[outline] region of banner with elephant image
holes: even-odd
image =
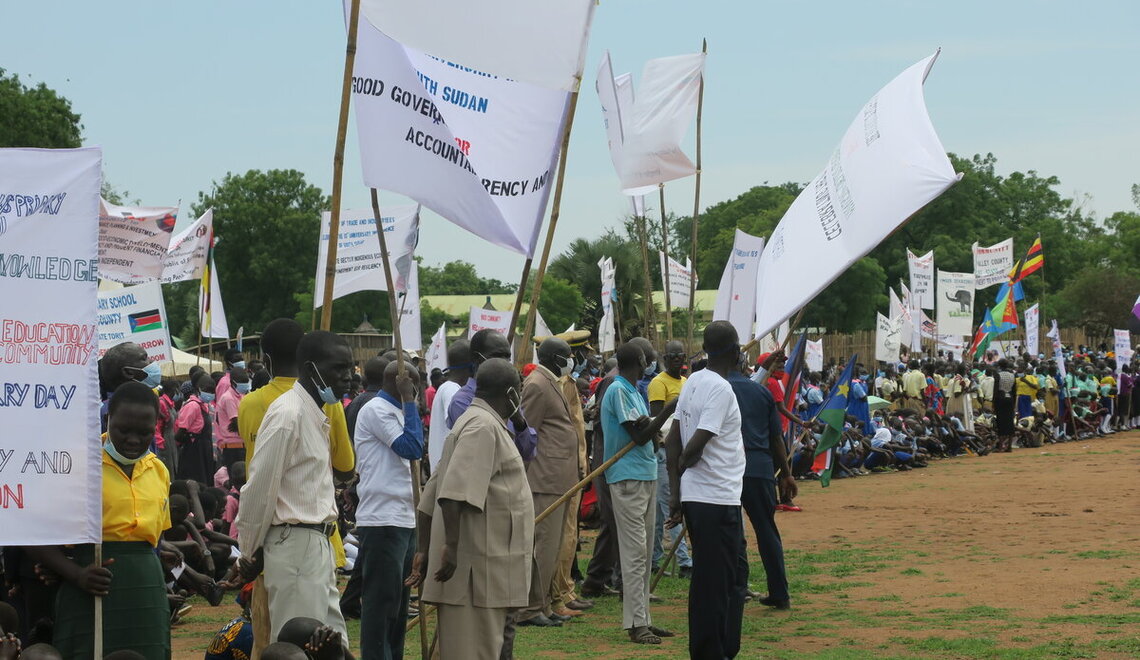
[[[957,273],[938,270],[936,291],[937,305],[936,320],[939,334],[952,335],[971,335],[973,331],[973,308],[975,288],[975,277],[973,273]]]

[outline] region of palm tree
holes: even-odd
[[[592,240],[583,238],[575,239],[566,250],[552,261],[548,269],[549,274],[572,283],[580,289],[585,300],[578,328],[595,330],[601,318],[601,275],[598,262],[605,257],[612,257],[615,268],[615,285],[618,298],[616,302],[619,326],[618,332],[619,340],[645,334],[644,276],[639,247],[636,243],[610,229],[602,236]]]

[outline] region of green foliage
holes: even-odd
[[[1064,327],[1083,326],[1091,333],[1090,340],[1094,337],[1100,337],[1111,344],[1113,328],[1127,328],[1130,311],[1140,289],[1140,276],[1134,271],[1096,266],[1078,271],[1067,285],[1055,296],[1051,298],[1059,324]]]
[[[431,338],[441,325],[451,320],[444,311],[432,306],[425,301],[421,301],[421,324],[422,344],[425,348],[429,346],[431,342]]]
[[[616,289],[618,296],[617,307],[620,337],[630,337],[644,334],[644,276],[639,245],[610,229],[602,237],[592,240],[580,238],[573,241],[567,251],[552,260],[548,268],[548,276],[560,279],[577,287],[583,300],[577,320],[579,329],[595,330],[602,314],[600,298],[601,286],[601,275],[598,263],[603,257],[610,257],[614,260]],[[545,308],[539,306],[548,323],[554,324],[552,317],[547,317]]]
[[[585,299],[578,287],[566,280],[548,274],[544,278],[538,305],[539,311],[552,332],[558,333],[580,320],[580,311],[583,307]],[[532,297],[534,285],[534,274],[531,273],[523,299],[528,302]],[[520,319],[519,327],[520,332],[525,321],[525,317]]]
[[[441,266],[424,266],[421,262],[419,274],[421,296],[436,295],[510,294],[517,291],[517,285],[503,282],[497,279],[480,277],[473,264],[462,260],[449,262]]]
[[[0,127],[0,147],[75,148],[81,146],[81,130],[80,115],[73,112],[70,101],[42,83],[30,88],[21,82],[17,74],[5,75],[4,69],[0,68]]]

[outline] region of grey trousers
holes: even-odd
[[[270,624],[270,639],[275,641],[284,623],[296,617],[312,617],[340,632],[347,647],[348,643],[347,629],[339,605],[339,592],[336,585],[335,564],[329,539],[318,531],[295,527],[275,526],[270,528],[263,545],[265,563],[264,580],[267,593]]]
[[[623,629],[651,625],[649,606],[650,564],[653,547],[657,482],[653,481],[623,480],[609,485],[620,552],[620,559],[623,582]]]

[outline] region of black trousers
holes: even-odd
[[[691,537],[694,562],[688,601],[689,617],[689,651],[691,660],[720,660],[735,658],[740,649],[741,630],[745,595],[747,590],[748,568],[741,507],[690,502],[684,502],[683,507],[684,520]]]
[[[776,483],[774,479],[745,477],[742,495],[742,505],[753,527],[766,575],[768,596],[780,600],[789,600],[782,542],[775,520],[775,508],[778,503],[776,491]]]
[[[354,572],[360,572],[362,580],[360,644],[362,660],[398,660],[403,657],[405,634],[410,588],[404,585],[404,580],[410,572],[416,545],[415,528],[383,527],[358,527],[356,531],[360,540],[360,550]]]

